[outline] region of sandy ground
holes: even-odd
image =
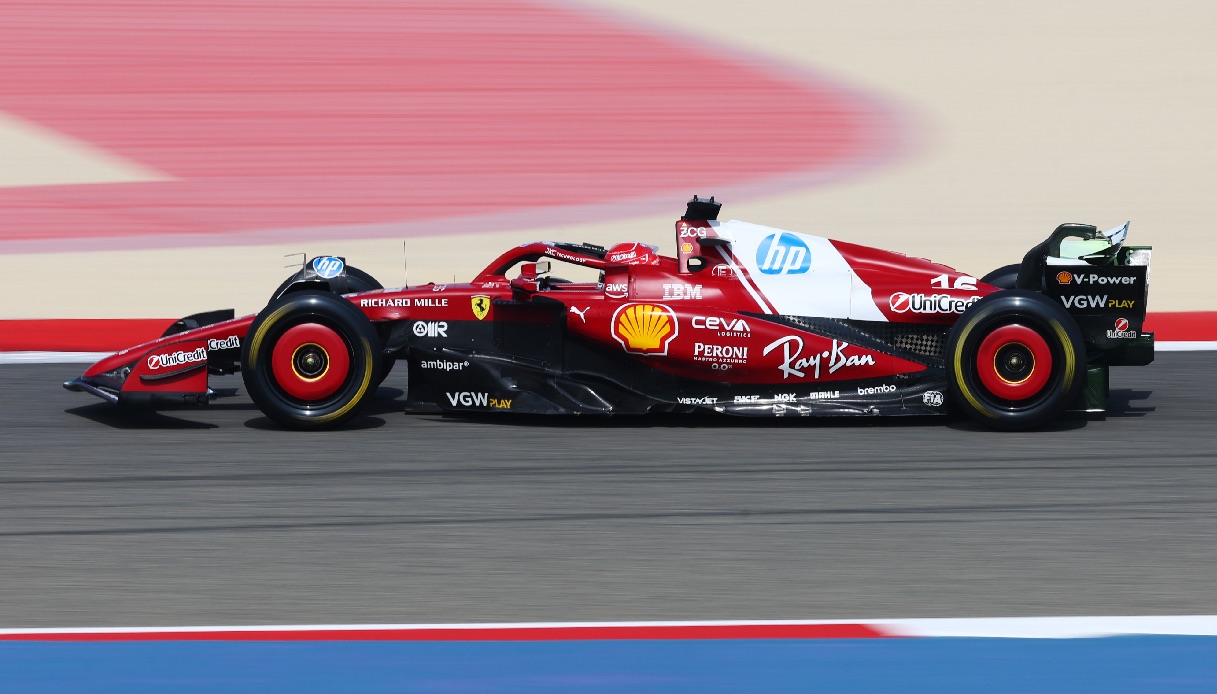
[[[1007,8],[964,2],[903,3],[890,0],[837,3],[803,0],[695,1],[591,0],[585,6],[760,60],[835,79],[885,99],[905,114],[908,150],[901,161],[840,181],[772,195],[725,201],[724,216],[927,256],[976,275],[1015,261],[1062,221],[1080,221],[1110,227],[1132,219],[1131,243],[1155,245],[1151,311],[1217,309],[1210,295],[1195,291],[1199,278],[1217,264],[1217,243],[1209,238],[1210,190],[1217,179],[1217,91],[1216,4],[1180,1],[1149,4],[1124,0],[1033,1]],[[9,286],[38,289],[24,300],[0,305],[0,317],[171,317],[222,306],[253,312],[287,271],[283,254],[302,251],[338,253],[392,285],[402,284],[400,240],[334,240],[307,244],[22,255],[7,258]],[[532,239],[652,242],[672,252],[672,223],[684,206],[674,199],[671,214],[488,234],[410,239],[410,281],[442,281],[469,276],[508,245]],[[65,155],[72,142],[56,140],[42,172],[26,157],[20,165],[31,185],[70,180],[123,180],[157,175],[83,147]],[[15,161],[7,152],[0,160],[0,182],[13,185]],[[13,141],[13,121],[0,118],[0,148]],[[103,283],[83,268],[105,268]],[[63,174],[66,161],[76,173]]]

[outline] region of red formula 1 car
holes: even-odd
[[[1109,366],[1148,364],[1154,358],[1153,335],[1141,332],[1146,307],[1149,249],[1123,246],[1129,225],[1101,234],[1093,226],[1065,224],[1015,264],[978,279],[929,260],[737,221],[717,222],[719,203],[694,197],[676,226],[677,255],[671,258],[640,242],[609,247],[536,241],[506,251],[468,283],[386,288],[339,257],[316,257],[280,286],[259,314],[234,319],[232,311],[201,314],[178,320],[162,338],[110,355],[64,386],[121,405],[161,407],[206,403],[214,396],[207,375],[241,372],[250,397],[267,416],[290,428],[334,427],[356,415],[396,360],[409,366],[406,411],[620,414],[706,411],[752,416],[885,415],[945,414],[954,407],[983,423],[1002,430],[1036,427],[1068,410],[1101,411],[1106,405]],[[590,282],[570,282],[548,273],[553,262],[591,269]]]

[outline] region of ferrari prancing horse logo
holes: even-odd
[[[478,320],[484,320],[490,309],[491,301],[489,295],[475,295],[471,297],[472,312]]]

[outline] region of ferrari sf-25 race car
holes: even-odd
[[[1101,234],[1093,225],[1063,224],[1017,263],[978,278],[930,261],[834,240],[737,221],[717,222],[720,203],[694,196],[676,227],[677,254],[671,258],[640,242],[606,248],[590,244],[532,242],[504,252],[468,283],[419,285],[388,289],[338,256],[314,257],[278,288],[258,314],[234,319],[231,309],[181,318],[160,338],[104,358],[64,386],[124,406],[162,407],[205,404],[219,394],[208,386],[208,375],[240,372],[251,399],[268,417],[289,428],[310,429],[337,426],[355,416],[398,360],[408,366],[406,412],[493,412],[606,415],[705,411],[748,416],[941,415],[955,409],[994,429],[1025,429],[1041,425],[1067,411],[1103,412],[1108,396],[1109,366],[1148,365],[1154,358],[1153,334],[1143,332],[1151,249],[1124,246],[1129,224]],[[550,273],[552,262],[585,268],[586,282],[570,282]]]

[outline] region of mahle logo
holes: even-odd
[[[811,252],[806,243],[795,234],[787,232],[776,232],[762,239],[756,255],[756,261],[759,271],[764,274],[777,275],[806,273],[811,267]]]
[[[640,354],[667,355],[669,342],[676,336],[678,327],[675,315],[671,308],[663,305],[649,304],[627,304],[617,310],[613,318],[612,336],[624,347],[626,352]]]

